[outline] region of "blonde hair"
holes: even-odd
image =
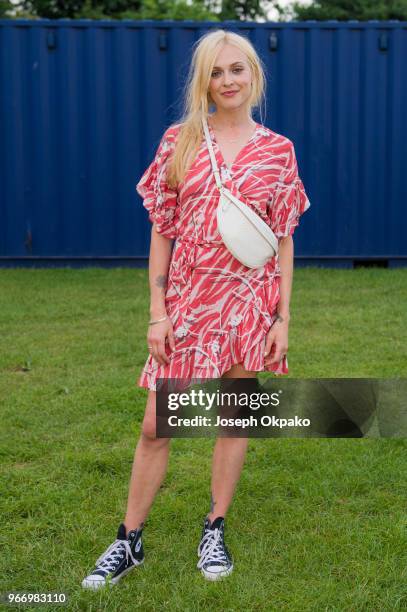
[[[196,42],[184,91],[184,108],[182,117],[176,122],[181,124],[175,148],[168,166],[167,175],[167,183],[174,188],[182,180],[195,157],[202,141],[202,116],[208,117],[209,111],[209,105],[213,103],[208,89],[212,72],[218,52],[224,44],[234,45],[246,55],[252,73],[252,86],[248,104],[249,109],[259,106],[261,101],[265,101],[265,74],[262,62],[251,42],[245,37],[230,31],[218,29],[204,35]]]

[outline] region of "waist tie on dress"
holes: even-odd
[[[177,237],[176,242],[186,242],[199,245],[210,246],[225,246],[224,242],[221,239],[217,240],[212,240],[196,239],[192,237],[188,236],[181,236]]]
[[[177,256],[172,263],[172,278],[185,283],[186,285],[190,280],[191,272],[196,266],[198,251],[197,253],[199,247],[222,247],[227,248],[222,240],[210,240],[198,239],[188,236],[178,236],[174,246],[174,250],[180,247],[180,252],[177,252]]]

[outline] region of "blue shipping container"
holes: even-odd
[[[54,20],[0,20],[0,265],[51,265],[62,264],[146,265],[151,227],[135,186],[152,157],[165,128],[179,117],[182,87],[189,66],[193,42],[211,28],[232,29],[251,38],[265,65],[268,79],[266,116],[254,118],[294,141],[301,178],[313,207],[302,218],[295,236],[295,255],[305,261],[349,261],[374,258],[400,262],[407,261],[407,187],[405,182],[407,135],[407,22],[300,22],[280,23]]]

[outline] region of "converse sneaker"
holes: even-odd
[[[142,540],[142,529],[131,530],[126,537],[126,527],[122,522],[118,528],[117,538],[96,561],[95,569],[82,582],[82,587],[86,588],[97,589],[108,584],[112,585],[116,584],[119,580],[137,566],[143,563],[144,559],[144,554]]]
[[[198,547],[198,557],[200,557],[197,567],[206,579],[211,580],[216,580],[230,574],[233,569],[233,564],[232,559],[226,546],[224,540],[224,517],[217,517],[211,524],[208,518],[205,519],[201,541]]]

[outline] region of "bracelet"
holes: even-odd
[[[151,320],[149,321],[149,325],[152,325],[163,321],[167,319],[168,317],[167,315],[165,316],[164,317],[157,320]]]

